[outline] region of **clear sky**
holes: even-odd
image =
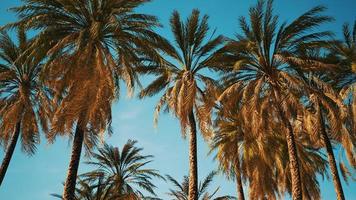
[[[138,140],[138,146],[144,147],[144,153],[155,155],[154,161],[149,167],[157,169],[163,174],[169,174],[179,180],[188,173],[188,142],[182,139],[178,121],[168,114],[162,114],[157,129],[153,128],[153,116],[155,103],[158,101],[158,97],[141,100],[126,98],[123,90],[120,101],[116,102],[113,107],[113,119],[114,135],[107,139],[108,143],[120,147],[129,139]],[[58,138],[54,144],[49,144],[43,139],[36,154],[30,158],[21,152],[19,144],[17,147],[0,191],[0,200],[43,200],[54,199],[49,193],[62,193],[62,183],[65,179],[70,156],[71,144],[66,137]],[[140,11],[158,16],[165,27],[158,32],[171,40],[172,36],[168,28],[168,23],[170,15],[175,8],[185,17],[195,8],[199,8],[203,14],[209,14],[211,27],[217,29],[217,33],[230,36],[239,31],[237,27],[237,18],[242,15],[246,15],[250,5],[254,4],[256,0],[155,0],[140,8]],[[340,35],[341,25],[345,22],[353,22],[356,18],[356,0],[275,0],[275,12],[279,14],[282,20],[291,20],[313,6],[322,4],[328,7],[327,14],[332,15],[336,19],[333,23],[323,26],[323,29],[331,29]],[[212,157],[207,155],[208,151],[207,145],[199,138],[198,150],[199,170],[199,176],[204,177],[217,166]],[[15,16],[6,9],[21,4],[20,0],[0,0],[0,26],[15,20]],[[222,177],[217,177],[211,188],[221,186],[219,194],[225,194],[236,195],[234,182],[229,182]],[[336,199],[331,181],[319,179],[322,193],[322,199],[329,200]],[[356,182],[351,182],[348,186],[343,182],[346,199],[356,199]],[[162,199],[169,199],[166,194],[170,185],[157,179],[157,192]],[[79,171],[83,172],[88,168],[82,162]],[[4,152],[0,150],[0,159],[4,158]],[[337,148],[335,154],[339,155]],[[82,161],[87,160],[83,156]]]

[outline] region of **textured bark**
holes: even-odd
[[[292,188],[292,194],[293,200],[301,200],[302,198],[301,182],[300,171],[299,166],[297,153],[294,135],[293,134],[293,130],[289,122],[287,122],[288,130],[286,138],[287,138],[288,153],[289,155],[290,165]]]
[[[198,200],[198,178],[197,157],[197,138],[196,123],[193,111],[189,114],[190,131],[189,140],[189,187],[188,200]]]
[[[1,165],[0,172],[0,187],[2,183],[6,173],[12,157],[14,151],[20,134],[20,123],[17,123],[15,129],[14,133],[11,139],[10,143],[7,148],[6,151],[5,156]]]
[[[277,101],[277,108],[282,121],[285,125],[287,128],[286,138],[287,142],[290,170],[291,174],[292,194],[292,199],[295,200],[302,200],[302,192],[301,181],[300,170],[298,160],[297,150],[293,131],[293,127],[292,127],[281,106],[280,101],[280,95],[278,89],[274,90],[275,97]]]
[[[235,176],[236,181],[237,193],[238,200],[245,200],[244,195],[243,186],[241,178],[240,166],[239,162],[239,158],[236,158],[234,170],[235,172],[235,174],[236,178]]]
[[[330,169],[330,172],[332,176],[336,194],[337,194],[337,199],[340,200],[345,200],[343,189],[341,184],[340,177],[338,172],[336,163],[332,147],[330,140],[326,132],[325,127],[325,123],[322,111],[320,107],[319,108],[319,114],[321,125],[321,137],[322,139],[327,152]]]
[[[70,163],[68,169],[67,176],[64,188],[63,199],[66,200],[74,200],[75,195],[75,191],[77,175],[81,154],[83,142],[84,137],[82,128],[79,126],[77,126],[74,137],[72,150]]]

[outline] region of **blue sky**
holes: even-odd
[[[141,100],[126,98],[123,90],[121,99],[113,105],[113,119],[114,135],[107,139],[108,143],[120,147],[129,139],[138,140],[138,145],[144,148],[144,153],[155,155],[154,161],[149,167],[157,169],[163,174],[169,174],[179,180],[188,173],[188,142],[182,139],[178,121],[168,114],[161,114],[157,129],[153,128],[153,115],[155,103],[158,101],[158,97]],[[70,155],[71,145],[67,137],[59,138],[54,144],[48,144],[44,139],[33,157],[29,157],[22,153],[18,144],[3,184],[0,189],[0,200],[42,200],[55,199],[48,194],[62,192],[62,183],[65,178]],[[165,28],[157,30],[159,33],[170,39],[172,38],[168,26],[169,17],[174,9],[178,10],[183,16],[187,16],[193,8],[199,8],[203,14],[209,14],[211,27],[217,29],[217,33],[231,36],[238,31],[237,20],[239,16],[247,14],[249,6],[257,2],[248,0],[155,0],[139,9],[140,11],[158,16]],[[327,14],[332,15],[336,20],[332,23],[326,25],[321,28],[335,31],[338,36],[340,34],[341,26],[344,22],[353,22],[356,18],[356,4],[354,0],[275,0],[275,12],[280,15],[281,20],[291,20],[313,6],[321,4],[328,7]],[[208,147],[200,137],[198,147],[199,176],[204,177],[212,170],[216,168],[212,156],[207,156]],[[15,20],[15,16],[6,9],[20,4],[20,0],[0,0],[0,26]],[[222,177],[218,177],[212,186],[220,186],[220,194],[226,194],[235,195],[235,185]],[[331,181],[320,180],[322,198],[326,200],[336,199]],[[343,182],[346,198],[351,199],[356,198],[356,182],[347,185]],[[157,192],[161,198],[168,199],[166,193],[170,185],[157,179]],[[81,162],[80,171],[83,172],[88,168]],[[0,150],[0,159],[4,157],[4,152]],[[82,161],[87,160],[83,156]]]

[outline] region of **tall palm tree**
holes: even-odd
[[[0,185],[2,184],[18,140],[21,138],[22,146],[22,150],[32,156],[36,150],[36,146],[40,141],[39,131],[40,127],[47,132],[47,123],[49,117],[48,108],[48,94],[45,88],[39,80],[39,73],[43,66],[40,57],[27,57],[25,60],[21,54],[24,54],[31,43],[26,37],[25,30],[19,27],[17,37],[18,43],[12,40],[6,32],[2,31],[0,34],[0,134],[1,143],[6,150],[5,155],[0,168]]]
[[[330,42],[328,59],[338,66],[332,77],[332,85],[337,86],[333,88],[338,92],[341,97],[343,105],[346,107],[347,114],[345,118],[342,122],[343,124],[338,126],[341,130],[342,135],[336,140],[343,146],[350,165],[354,168],[356,168],[356,156],[355,152],[356,140],[356,135],[354,134],[356,130],[356,118],[355,120],[356,112],[356,21],[354,21],[353,27],[346,23],[343,26],[342,30],[343,36],[342,40],[338,40]],[[350,174],[345,165],[340,161],[340,171],[346,181],[347,179],[347,175]],[[331,168],[332,174],[338,175],[337,169],[335,172]],[[337,183],[341,186],[335,188],[342,191],[341,183]],[[341,182],[334,178],[334,183]]]
[[[352,153],[353,152],[352,148],[356,145],[356,135],[351,133],[356,133],[356,67],[356,20],[353,26],[348,25],[350,24],[344,24],[343,29],[343,40],[337,41],[331,43],[331,49],[330,56],[334,58],[335,62],[338,66],[338,70],[336,76],[336,82],[334,82],[342,98],[345,105],[348,109],[349,114],[347,119],[345,122],[345,130],[349,132],[349,136],[351,137],[353,145],[345,143],[342,144],[345,148],[349,162],[354,167],[356,167],[356,159]]]
[[[134,12],[135,8],[149,1],[147,0],[133,0],[129,1],[107,0],[84,0],[78,1],[56,0],[51,1],[45,0],[24,0],[24,5],[11,9],[18,14],[19,18],[18,22],[10,24],[6,27],[12,27],[23,25],[30,29],[35,29],[39,31],[32,48],[31,54],[36,54],[36,50],[45,49],[49,58],[43,73],[46,84],[55,92],[54,104],[55,110],[52,122],[52,130],[47,136],[50,142],[54,141],[57,135],[68,135],[73,137],[73,145],[69,167],[63,195],[65,200],[73,200],[77,174],[83,143],[88,151],[95,145],[99,137],[103,138],[106,129],[110,126],[111,118],[111,106],[113,99],[117,96],[119,79],[123,79],[126,83],[130,92],[134,88],[137,77],[133,68],[141,60],[138,54],[148,53],[153,49],[149,46],[153,41],[160,39],[151,29],[159,25],[156,18],[152,16]]]
[[[307,60],[316,59],[320,59],[326,64],[320,63],[326,66],[333,66],[326,74],[325,71],[314,72],[297,70],[297,72],[303,80],[303,83],[309,94],[309,100],[314,108],[312,112],[305,113],[306,119],[306,127],[308,132],[322,140],[322,144],[326,149],[328,157],[330,169],[335,187],[336,194],[338,199],[345,199],[332,147],[331,139],[337,141],[343,145],[347,153],[348,160],[352,166],[356,166],[356,160],[354,157],[354,145],[352,140],[356,140],[350,130],[353,118],[351,109],[344,108],[353,106],[343,104],[353,98],[349,91],[343,94],[347,89],[341,92],[344,96],[344,101],[337,91],[341,88],[347,88],[355,82],[355,72],[352,66],[356,58],[356,42],[353,41],[352,32],[347,24],[343,27],[344,38],[345,42],[337,41],[331,41],[328,49],[330,52],[326,59],[322,57],[318,46],[315,51],[310,50],[306,52],[301,51],[301,56],[306,56],[304,63],[305,67],[311,64]],[[345,168],[342,162],[340,168],[344,175]],[[356,25],[353,36],[356,36]],[[314,134],[319,131],[321,134]],[[330,129],[329,134],[327,129]]]
[[[217,153],[216,157],[219,162],[219,168],[226,174],[228,178],[234,179],[236,183],[237,199],[240,200],[244,200],[245,198],[243,187],[242,177],[241,170],[241,165],[239,145],[240,141],[238,135],[239,134],[234,135],[236,130],[237,131],[241,130],[235,127],[230,131],[235,132],[231,134],[225,134],[219,131],[217,135],[215,135],[213,139],[214,143],[212,149],[213,150],[217,149]]]
[[[243,187],[241,168],[241,158],[240,154],[241,154],[239,147],[239,143],[243,141],[242,134],[243,136],[242,130],[240,126],[236,126],[233,122],[225,120],[216,120],[216,126],[218,127],[212,141],[211,151],[217,151],[217,155],[215,157],[219,163],[219,167],[227,176],[227,178],[231,178],[235,180],[236,184],[236,188],[238,200],[244,200],[245,198]]]
[[[99,148],[98,153],[93,153],[93,160],[86,163],[96,168],[94,170],[81,175],[82,180],[93,181],[101,180],[100,182],[105,184],[109,194],[108,197],[118,199],[128,199],[126,198],[140,199],[145,198],[143,191],[150,193],[152,195],[156,196],[154,190],[156,187],[152,182],[152,178],[164,178],[159,175],[158,171],[144,167],[153,160],[149,160],[154,156],[148,155],[142,155],[141,153],[143,149],[135,146],[137,142],[130,140],[122,147],[121,151],[117,148],[105,144],[103,148]]]
[[[339,200],[345,199],[340,179],[332,146],[331,139],[335,141],[353,146],[351,141],[350,134],[346,131],[343,124],[347,117],[347,110],[343,104],[342,100],[338,93],[333,89],[331,85],[324,81],[322,75],[318,75],[318,73],[308,72],[299,72],[300,76],[305,80],[299,84],[305,85],[304,89],[308,90],[309,95],[308,100],[310,104],[306,103],[309,109],[304,110],[303,123],[301,124],[304,128],[307,134],[311,135],[314,141],[320,140],[321,142],[320,146],[324,147],[327,153],[330,169],[334,184],[336,193]],[[352,146],[351,149],[346,150],[352,154]],[[305,65],[309,65],[307,61]]]
[[[198,199],[203,200],[224,200],[235,199],[234,197],[226,195],[224,196],[214,197],[218,191],[219,187],[214,190],[213,192],[209,193],[208,191],[209,187],[217,173],[217,172],[213,171],[208,174],[208,176],[199,184],[198,193]],[[170,196],[175,200],[188,200],[189,186],[189,177],[185,175],[182,183],[180,183],[172,177],[170,175],[166,175],[168,181],[172,183],[175,187],[175,189],[170,189],[170,192],[167,194]]]
[[[178,12],[174,11],[170,19],[171,28],[176,43],[162,42],[159,47],[159,51],[162,52],[162,57],[158,62],[154,62],[149,65],[143,66],[137,70],[145,74],[152,74],[158,77],[144,89],[140,92],[140,97],[151,96],[164,90],[164,92],[157,105],[155,111],[155,121],[157,121],[157,116],[161,110],[163,108],[174,113],[180,122],[182,131],[184,138],[186,135],[186,129],[189,128],[189,160],[190,170],[189,175],[190,179],[189,188],[189,200],[197,200],[198,179],[197,156],[197,131],[196,124],[197,122],[204,137],[209,135],[209,117],[210,113],[207,112],[202,102],[208,101],[209,97],[205,96],[203,86],[210,87],[215,84],[215,81],[204,74],[204,69],[215,69],[209,67],[209,62],[212,54],[224,40],[222,36],[213,37],[207,38],[209,29],[207,14],[200,18],[200,12],[197,10],[193,10],[190,16],[183,22]]]
[[[243,195],[241,179],[248,183],[249,198],[254,199],[276,199],[280,198],[291,191],[290,178],[290,174],[288,170],[288,157],[286,140],[282,133],[286,128],[272,120],[260,127],[255,124],[261,122],[260,116],[251,117],[258,122],[255,122],[245,117],[247,114],[254,115],[256,114],[249,112],[248,105],[241,106],[239,103],[232,105],[222,103],[217,112],[215,122],[216,130],[212,142],[212,151],[216,151],[216,157],[219,162],[220,168],[229,176],[235,176],[238,181],[237,188],[239,199],[244,198]],[[298,135],[296,142],[301,164],[300,170],[303,175],[301,180],[303,188],[303,199],[320,199],[320,192],[318,182],[316,177],[325,173],[326,162],[325,161],[317,148],[313,148],[314,145],[309,142],[308,138],[304,138]],[[278,119],[276,108],[270,107],[268,111],[262,115],[264,118],[273,119]],[[264,103],[259,106],[257,110],[263,110],[262,106],[268,106],[265,100],[261,99]],[[258,127],[259,131],[253,131]],[[236,161],[238,158],[238,167]]]
[[[239,109],[233,108],[232,109],[233,105],[227,105],[223,104],[217,105],[213,103],[207,106],[212,106],[216,108],[216,113],[211,115],[216,116],[213,124],[214,126],[214,134],[210,141],[211,145],[210,147],[211,149],[209,153],[215,152],[216,150],[216,155],[214,159],[217,159],[219,163],[219,169],[228,177],[226,178],[235,180],[236,184],[237,198],[239,200],[244,200],[245,196],[243,186],[241,168],[241,153],[239,147],[239,143],[243,141],[242,134],[243,136],[243,131],[240,125],[234,123],[232,119],[237,119],[233,117],[242,116],[238,115]],[[211,96],[212,101],[216,102],[221,94],[223,88],[219,85],[210,91],[206,91],[206,94]],[[227,112],[223,109],[229,107],[229,112]],[[230,118],[226,116],[229,114]]]
[[[287,59],[292,59],[299,60],[292,55],[301,48],[308,48],[309,44],[313,44],[325,36],[329,36],[330,32],[316,32],[314,28],[318,27],[322,23],[330,21],[330,17],[320,15],[326,9],[323,7],[315,7],[305,13],[290,23],[283,23],[279,25],[278,16],[273,14],[273,0],[266,1],[260,0],[257,5],[251,8],[249,12],[250,23],[249,24],[243,16],[239,20],[242,34],[238,34],[235,40],[231,40],[224,48],[225,54],[224,60],[220,63],[226,66],[230,66],[230,71],[224,78],[229,80],[230,85],[221,96],[223,97],[237,90],[241,90],[243,102],[248,102],[253,105],[259,105],[257,96],[269,96],[268,102],[275,105],[282,123],[287,129],[285,135],[287,141],[292,188],[292,196],[294,200],[302,199],[302,189],[300,171],[300,164],[298,161],[298,155],[293,127],[290,121],[290,103],[298,104],[299,98],[295,96],[295,92],[300,92],[299,85],[296,85],[294,80],[297,79],[292,70],[292,66],[288,64]],[[251,112],[257,109],[252,106]],[[311,64],[317,62],[310,60]]]

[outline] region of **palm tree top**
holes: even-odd
[[[230,196],[227,195],[213,198],[219,190],[218,186],[214,191],[210,192],[208,191],[209,187],[213,181],[214,177],[217,175],[217,171],[212,171],[205,177],[203,181],[199,183],[198,194],[198,199],[205,200],[224,200],[235,199],[234,197]],[[170,189],[170,192],[167,194],[170,196],[175,200],[187,200],[188,198],[189,177],[188,176],[184,176],[183,181],[180,183],[170,175],[166,175],[167,180],[171,183],[172,183],[175,188],[176,189]]]
[[[172,50],[165,53],[175,59],[179,64],[178,68],[193,72],[197,72],[200,68],[206,67],[207,62],[204,62],[204,59],[221,44],[223,40],[223,36],[220,35],[216,37],[214,37],[215,30],[206,43],[209,31],[208,19],[208,15],[200,16],[200,10],[194,9],[189,17],[184,21],[181,18],[179,12],[175,10],[172,15],[170,19],[170,26],[174,36],[175,47],[179,50],[178,51],[171,48],[166,50]]]
[[[157,46],[157,50],[161,53],[160,59],[156,60],[151,59],[149,64],[139,67],[138,72],[144,74],[150,74],[158,76],[155,80],[140,92],[139,97],[153,96],[161,91],[165,91],[156,107],[155,124],[159,113],[162,109],[173,112],[179,119],[181,123],[182,132],[185,136],[185,130],[188,125],[188,116],[194,109],[197,114],[198,121],[207,121],[199,119],[204,117],[204,113],[198,109],[200,102],[206,101],[208,97],[204,97],[204,87],[210,87],[215,84],[215,80],[202,72],[203,69],[216,70],[210,63],[213,59],[212,55],[224,43],[224,36],[214,36],[214,32],[209,37],[208,15],[201,16],[200,12],[195,9],[186,20],[182,20],[178,11],[174,11],[170,19],[170,25],[174,38],[173,44],[166,40],[161,41]],[[203,126],[205,123],[199,123]],[[203,131],[206,127],[202,127]]]
[[[152,161],[153,155],[142,155],[141,153],[144,149],[136,147],[137,141],[132,140],[128,140],[126,144],[121,149],[106,144],[101,148],[98,149],[98,153],[93,153],[92,160],[86,163],[90,165],[96,168],[96,169],[90,172],[82,174],[83,180],[89,180],[93,179],[95,180],[99,177],[111,187],[113,194],[124,195],[134,195],[137,197],[144,197],[143,190],[155,196],[154,190],[156,187],[153,183],[153,178],[163,179],[157,170],[151,169],[145,167]]]
[[[331,47],[331,51],[328,57],[339,66],[334,77],[336,82],[337,88],[346,88],[352,85],[356,82],[356,19],[353,25],[346,23],[342,26],[342,32],[343,38],[340,40],[332,41],[330,45]]]
[[[277,80],[276,70],[286,71],[291,69],[287,66],[294,65],[298,66],[303,60],[293,55],[297,52],[310,46],[318,42],[323,38],[332,36],[332,33],[328,31],[314,31],[323,23],[330,22],[332,18],[322,14],[326,8],[322,6],[318,6],[311,9],[289,23],[285,22],[280,24],[278,16],[273,13],[273,0],[259,0],[257,4],[249,9],[249,21],[243,16],[239,18],[239,23],[242,34],[236,34],[236,40],[231,39],[222,52],[226,54],[226,56],[221,63],[225,66],[230,66],[234,74],[239,74],[241,79],[249,79],[256,76],[267,77],[270,81]],[[317,61],[309,60],[311,66],[319,66]]]
[[[36,149],[35,145],[39,143],[40,139],[39,132],[40,126],[44,131],[48,130],[48,122],[50,115],[49,110],[49,99],[50,93],[45,87],[39,79],[39,73],[43,66],[41,62],[44,55],[37,55],[37,57],[29,57],[26,59],[23,57],[33,40],[28,40],[23,27],[19,27],[17,31],[17,36],[18,44],[15,43],[5,31],[0,31],[0,88],[0,115],[1,119],[0,123],[1,139],[5,146],[10,139],[17,125],[20,124],[22,143],[22,149],[29,154],[33,154]]]
[[[136,12],[135,8],[149,1],[145,0],[120,1],[116,0],[87,0],[79,1],[55,0],[51,1],[43,0],[25,0],[25,4],[11,9],[20,17],[17,22],[9,24],[4,28],[23,26],[29,29],[39,30],[28,52],[32,55],[36,55],[39,51],[47,53],[48,59],[41,73],[45,84],[53,90],[54,96],[53,104],[54,110],[54,115],[51,119],[51,131],[47,136],[50,142],[54,141],[57,135],[72,135],[74,126],[78,125],[86,134],[85,144],[88,150],[97,144],[98,136],[102,137],[107,129],[110,133],[111,117],[111,105],[114,99],[119,96],[119,80],[124,80],[128,89],[128,94],[132,93],[136,85],[139,84],[138,77],[134,69],[142,60],[143,55],[154,57],[156,53],[151,49],[155,42],[160,41],[161,37],[152,30],[160,25],[156,17]]]

